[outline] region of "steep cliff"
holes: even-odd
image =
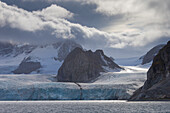
[[[154,58],[152,65],[148,71],[147,74],[147,79],[144,85],[135,92],[131,98],[131,100],[164,100],[170,100],[170,40],[159,52]]]

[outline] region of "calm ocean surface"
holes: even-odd
[[[135,102],[117,101],[0,101],[0,113],[112,113],[116,112],[120,113],[122,112],[126,113],[131,112],[137,113],[135,112],[144,113],[148,112],[155,113],[170,113],[170,101],[160,101],[152,102],[154,101],[140,102]]]

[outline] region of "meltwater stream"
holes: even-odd
[[[120,112],[127,113],[131,112],[140,113],[148,113],[146,112],[153,113],[170,113],[170,102],[166,101],[149,101],[139,102],[141,101],[136,102],[118,101],[0,101],[0,113],[116,113],[114,112],[122,113]]]

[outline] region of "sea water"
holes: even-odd
[[[135,101],[130,102],[126,101],[118,101],[120,100],[115,101],[109,100],[111,101],[0,101],[0,113],[116,113],[114,112],[122,113],[120,112],[127,113],[133,112],[136,113],[148,113],[146,112],[153,113],[170,113],[170,102],[168,101],[141,101],[133,102]]]

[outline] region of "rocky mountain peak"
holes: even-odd
[[[103,50],[96,50],[95,53],[104,55],[104,54]]]
[[[85,51],[81,48],[76,47],[65,59],[64,62],[60,68],[58,72],[58,73],[57,77],[58,81],[65,82],[90,82],[90,81],[95,79],[100,76],[100,72],[102,72],[106,71],[104,67],[104,66],[109,68],[112,69],[121,69],[118,65],[114,63],[111,59],[104,55],[104,54],[102,50],[98,50],[95,52],[90,51],[92,50],[86,51]]]

